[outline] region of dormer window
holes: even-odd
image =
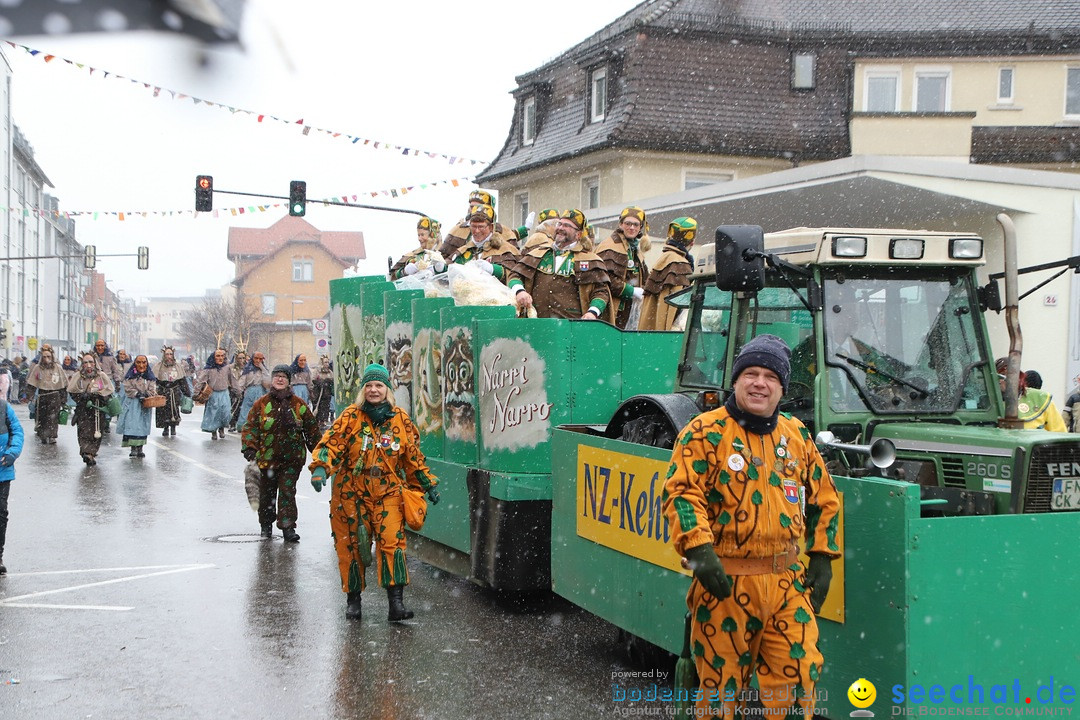
[[[536,100],[535,96],[530,96],[523,101],[522,108],[522,145],[531,145],[535,141],[536,133]]]
[[[602,66],[592,70],[589,75],[590,80],[589,84],[590,122],[599,122],[605,119],[607,108],[607,66]]]
[[[816,86],[816,54],[809,52],[797,52],[792,54],[792,65],[791,88],[797,90],[813,90]]]

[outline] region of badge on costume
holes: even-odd
[[[370,435],[364,433],[362,447],[362,451],[366,451],[369,449],[372,439]]]
[[[400,443],[396,441],[393,441],[390,446],[391,450],[396,451],[400,450]]]
[[[783,485],[784,493],[786,500],[790,503],[795,504],[800,502],[800,498],[798,484],[795,480],[789,479],[783,479]]]
[[[1026,413],[1030,411],[1030,406],[1026,403],[1022,402],[1018,404],[1018,411],[1021,413]]]
[[[586,261],[582,261],[578,263],[579,272],[580,271],[584,272],[584,271],[588,270],[588,262]]]
[[[380,437],[379,443],[381,447],[385,448],[390,447],[392,440],[391,436],[389,434],[385,434]]]
[[[739,472],[745,469],[746,465],[745,457],[744,459],[740,454],[734,453],[727,458],[727,465],[729,469],[735,472]]]
[[[781,445],[776,447],[775,453],[778,458],[783,458],[787,456],[787,449]]]

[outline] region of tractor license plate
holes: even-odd
[[[1051,510],[1076,510],[1080,509],[1080,478],[1057,478],[1053,480],[1051,503]]]

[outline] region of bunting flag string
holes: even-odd
[[[260,113],[215,102],[154,85],[44,52],[30,47],[5,40],[8,45],[14,49],[21,49],[29,55],[46,63],[58,60],[80,70],[86,70],[91,77],[96,72],[104,79],[113,78],[127,81],[146,90],[150,90],[153,98],[161,98],[166,94],[174,100],[180,101],[191,100],[195,106],[202,105],[225,110],[234,115],[241,114],[255,118],[257,123],[273,122],[300,127],[304,136],[316,133],[335,138],[341,138],[356,144],[376,150],[381,149],[399,152],[402,156],[413,157],[426,157],[430,159],[444,159],[451,165],[467,163],[473,166],[480,165],[487,165],[490,161],[472,159],[460,156],[408,147],[384,141],[365,138],[343,132],[309,126],[303,119],[293,120],[284,119],[270,114]]]
[[[135,218],[143,219],[211,216],[215,218],[222,217],[232,217],[265,212],[280,208],[288,210],[288,202],[270,203],[218,208],[208,212],[198,212],[193,210],[123,211],[81,210],[58,210],[30,207],[7,207],[0,205],[0,212],[14,213],[26,217],[34,216],[58,218],[88,218],[94,220],[113,218],[123,221]],[[429,189],[444,185],[459,187],[464,184],[470,186],[474,183],[468,177],[422,183],[390,189],[377,190],[320,199],[308,198],[306,203],[310,206],[322,205],[329,207],[329,203],[362,203],[371,198],[387,197],[396,198],[416,191]]]

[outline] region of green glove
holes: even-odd
[[[432,505],[437,505],[440,499],[440,495],[434,487],[430,487],[427,491],[427,497]]]
[[[712,545],[707,543],[688,549],[685,553],[685,557],[695,577],[702,585],[704,589],[719,600],[724,600],[732,594],[732,586]]]
[[[321,467],[317,467],[312,473],[311,483],[316,492],[320,492],[326,481],[326,470]]]
[[[825,600],[831,583],[832,573],[831,563],[832,558],[822,553],[810,552],[809,560],[803,583],[804,587],[810,591],[810,602],[815,613],[819,611]]]

